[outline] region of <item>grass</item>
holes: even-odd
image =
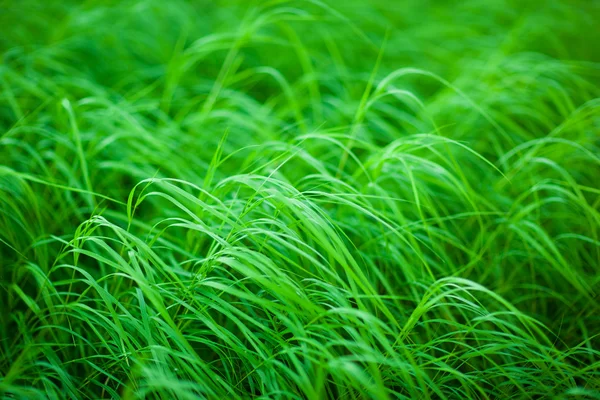
[[[2,398],[355,399],[600,399],[600,55],[599,2],[484,0],[425,2],[420,0],[192,1],[128,0],[66,1],[0,1],[0,283],[0,394]]]

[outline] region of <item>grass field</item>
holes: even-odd
[[[0,0],[0,397],[4,399],[250,399],[600,399],[600,2],[595,0],[307,0],[303,1],[103,0]]]

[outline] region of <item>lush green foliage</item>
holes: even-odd
[[[600,28],[600,1],[502,0],[426,1],[422,0],[266,1],[101,0],[85,1],[0,0],[0,289],[0,393],[6,398],[84,398],[443,399],[600,398]]]

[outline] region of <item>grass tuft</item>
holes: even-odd
[[[0,394],[2,398],[245,399],[600,399],[600,56],[599,3],[575,0],[430,2],[369,0],[173,1],[147,0],[78,2],[26,0],[0,3],[0,263]]]

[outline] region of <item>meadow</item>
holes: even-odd
[[[600,1],[590,0],[188,0],[0,0],[0,399],[600,399]]]

